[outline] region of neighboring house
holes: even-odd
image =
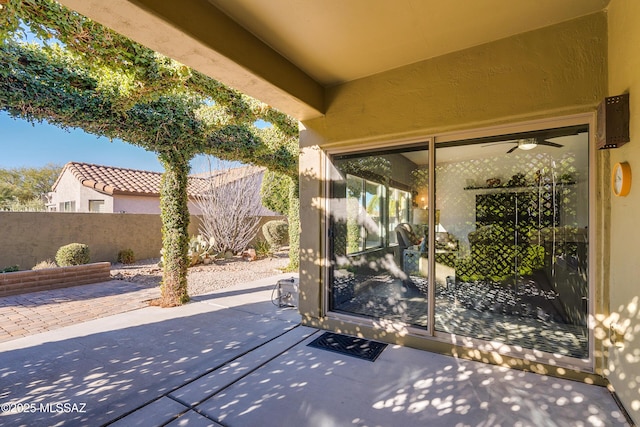
[[[162,174],[157,172],[130,169],[76,162],[69,162],[65,166],[52,188],[47,206],[48,211],[67,212],[126,213],[159,214],[160,210],[159,187]],[[188,189],[189,199],[188,205],[190,213],[194,215],[201,214],[200,210],[195,202],[194,197],[205,194],[209,186],[207,178],[208,174],[200,174],[189,177]],[[242,172],[248,168],[250,174],[257,173],[264,174],[264,168],[247,166],[240,168],[231,169],[226,173],[243,176]],[[260,215],[278,215],[266,209]],[[259,185],[256,191],[260,190]]]
[[[83,14],[300,119],[300,309],[302,324],[393,343],[612,387],[637,424],[640,420],[640,294],[638,261],[640,185],[635,182],[626,196],[630,175],[610,177],[617,165],[640,168],[640,2],[631,0],[481,1],[398,1],[362,2],[297,2],[294,9],[286,1],[187,1],[170,8],[171,2],[143,1],[59,0]],[[606,97],[628,93],[630,116],[619,115],[618,123],[628,123],[631,141],[619,148],[598,151],[598,140],[615,141],[610,113],[596,114]],[[426,235],[427,245],[400,246],[398,236],[408,222],[418,236]],[[526,377],[513,375],[517,383]]]

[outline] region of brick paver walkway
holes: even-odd
[[[54,290],[37,292],[0,298],[0,342],[55,329],[74,324],[148,306],[147,300],[159,297],[160,293],[159,288],[118,280]]]

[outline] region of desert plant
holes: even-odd
[[[49,259],[37,263],[33,268],[32,266],[32,270],[37,270],[53,268],[59,267],[58,266],[53,260]]]
[[[9,266],[4,268],[0,270],[0,273],[4,273],[13,272],[19,271],[19,266],[15,265],[13,266]]]
[[[191,238],[188,247],[188,251],[189,267],[201,263],[206,262],[207,259],[211,259],[216,256],[216,252],[213,239],[207,240],[203,235],[198,235]]]
[[[89,248],[86,244],[76,243],[72,243],[58,248],[55,259],[57,264],[60,266],[69,266],[86,264],[90,262],[90,257]]]
[[[263,235],[273,251],[276,251],[286,244],[288,236],[288,225],[286,221],[282,220],[273,220],[265,223],[262,228]]]
[[[261,258],[272,255],[272,248],[271,246],[267,241],[262,239],[258,239],[254,244],[254,248],[256,252],[256,256],[257,258]]]
[[[126,264],[131,264],[135,262],[135,257],[134,252],[132,249],[128,248],[128,249],[119,250],[117,260],[119,263]]]

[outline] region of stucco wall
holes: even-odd
[[[137,259],[159,258],[162,244],[160,215],[136,214],[57,213],[41,212],[0,212],[0,223],[2,227],[2,245],[0,245],[0,268],[19,264],[21,269],[28,269],[40,261],[54,258],[59,247],[68,243],[77,242],[89,245],[92,262],[116,262],[119,250],[131,248]],[[192,215],[189,227],[189,235],[198,235],[199,217]],[[260,224],[273,219],[284,219],[281,217],[263,217]],[[260,230],[257,238],[263,238]]]
[[[0,224],[2,224],[3,243],[0,247],[0,266],[17,265],[26,270],[39,262],[48,259],[54,259],[57,250],[60,246],[74,242],[89,244],[92,262],[108,261],[113,262],[117,260],[118,251],[128,248],[132,248],[137,259],[158,258],[161,246],[161,224],[160,217],[156,215],[134,214],[58,213],[32,212],[34,213],[2,212],[0,216]],[[197,230],[197,219],[189,226],[194,234]]]
[[[327,115],[321,118],[304,122],[306,128],[315,130],[329,143],[344,143],[413,136],[512,121],[524,118],[543,117],[588,111],[595,107],[606,91],[606,14],[598,13],[571,21],[414,64],[334,87],[327,94]]]
[[[365,327],[322,317],[325,302],[322,291],[323,265],[330,262],[324,257],[325,239],[323,226],[326,218],[323,190],[326,184],[323,169],[328,161],[326,150],[339,147],[362,147],[368,143],[382,143],[387,148],[394,140],[401,144],[450,131],[472,129],[509,123],[519,123],[537,119],[560,117],[580,113],[592,113],[607,92],[607,17],[605,13],[598,13],[557,25],[541,29],[368,77],[329,89],[327,116],[303,122],[301,131],[300,186],[301,216],[301,294],[300,307],[304,323],[358,334],[366,331]],[[458,354],[455,349],[444,350],[441,344],[399,333],[382,330],[368,332],[369,337],[432,350]],[[531,363],[480,353],[479,357],[465,352],[465,356],[532,369]],[[539,371],[569,376],[568,370],[555,372],[549,365]]]
[[[75,212],[89,212],[89,200],[104,200],[103,212],[113,212],[113,200],[111,196],[100,193],[97,191],[83,186],[66,168],[58,183],[56,190],[53,194],[52,201],[55,205],[57,211],[60,211],[60,202],[76,201]]]
[[[610,168],[617,162],[628,161],[634,175],[630,194],[626,197],[610,197],[610,299],[611,321],[617,323],[624,330],[625,336],[623,347],[610,347],[609,372],[608,377],[622,401],[636,423],[640,423],[640,267],[638,261],[638,246],[640,242],[640,227],[638,227],[638,212],[640,212],[640,115],[640,56],[637,51],[640,44],[640,2],[629,0],[612,0],[608,8],[609,30],[609,95],[616,95],[626,92],[630,93],[630,103],[631,115],[630,130],[631,142],[618,149],[608,150]]]
[[[156,196],[143,196],[121,195],[115,195],[113,198],[113,208],[112,212],[117,213],[131,213],[154,214],[160,214],[160,199]],[[195,203],[189,200],[188,205],[188,209],[192,215],[200,215],[201,211]]]

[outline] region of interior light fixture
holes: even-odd
[[[518,140],[518,148],[524,150],[530,150],[535,148],[538,144],[537,140],[534,138],[529,138],[525,139],[522,139]]]

